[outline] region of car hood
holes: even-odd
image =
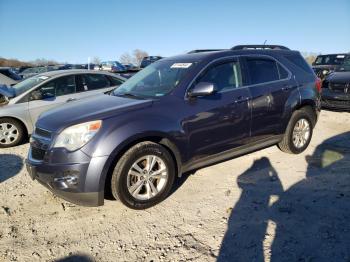
[[[330,74],[327,78],[327,81],[335,83],[350,83],[350,71],[345,71],[347,72],[334,72]]]
[[[12,98],[16,96],[16,94],[15,89],[12,87],[5,85],[0,85],[0,95],[7,96],[5,97]]]
[[[116,116],[127,111],[127,112],[144,108],[152,105],[152,100],[144,100],[120,97],[102,94],[94,97],[74,101],[47,111],[40,116],[36,124],[39,127],[54,132],[59,132],[63,129],[69,126],[89,121],[97,120],[101,120]]]

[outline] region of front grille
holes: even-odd
[[[38,160],[43,160],[45,155],[45,153],[46,151],[42,149],[35,147],[32,146],[31,149],[31,155],[33,159]]]
[[[348,83],[329,83],[329,89],[331,90],[340,92],[345,93],[350,93],[350,84]]]
[[[51,139],[51,132],[37,127],[35,129],[35,134],[42,137]]]

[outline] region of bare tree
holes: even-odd
[[[132,63],[134,63],[134,59],[135,60],[129,53],[125,53],[121,55],[120,58],[120,62],[123,63],[127,64]]]
[[[143,58],[149,55],[148,54],[146,51],[145,51],[138,49],[137,49],[133,51],[134,59],[135,59],[135,63],[136,65],[140,65]]]
[[[31,62],[31,63],[36,65],[39,66],[57,65],[59,63],[56,61],[51,59],[47,59],[41,58],[42,59],[37,59]]]
[[[94,58],[93,56],[92,62],[93,64],[97,64],[97,65],[101,63],[101,59],[99,57],[95,56]]]
[[[148,53],[145,51],[139,49],[135,49],[132,53],[132,55],[129,53],[125,53],[120,56],[120,61],[123,63],[127,63],[125,64],[131,63],[135,65],[139,66],[141,62],[144,57],[148,56]]]
[[[302,55],[307,62],[311,65],[316,59],[316,58],[319,54],[320,53],[310,52],[302,52]]]

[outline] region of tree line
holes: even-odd
[[[0,57],[0,67],[10,67],[33,66],[44,66],[62,64],[67,64],[65,63],[60,63],[54,60],[50,59],[46,59],[42,58],[27,62],[16,59],[8,59]],[[119,58],[120,63],[131,64],[129,63],[139,66],[141,62],[144,57],[148,56],[148,53],[145,51],[140,49],[136,49],[131,52],[126,52],[122,54]],[[310,52],[303,52],[302,54],[306,60],[310,65],[314,62],[318,54]],[[92,59],[91,63],[96,64],[100,64],[102,61],[97,55]]]

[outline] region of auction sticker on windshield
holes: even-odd
[[[191,63],[175,63],[170,67],[173,68],[188,68],[193,64]]]

